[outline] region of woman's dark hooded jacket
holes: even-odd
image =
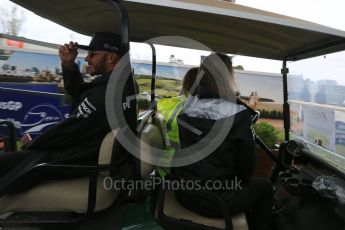
[[[223,199],[227,204],[231,202],[231,196],[236,189],[241,189],[237,185],[244,183],[252,175],[255,164],[255,147],[253,131],[253,126],[250,112],[243,106],[222,99],[212,98],[207,98],[189,97],[185,105],[182,113],[178,116],[179,121],[179,130],[181,149],[193,146],[197,148],[189,153],[194,153],[201,150],[195,145],[203,139],[207,137],[206,143],[213,144],[216,142],[214,138],[224,138],[211,154],[201,160],[186,166],[178,167],[172,169],[172,178],[176,180],[194,181],[196,189],[200,189],[215,193]],[[181,204],[190,209],[209,216],[218,216],[221,211],[210,202],[197,196],[184,193],[181,191],[176,193],[177,197]],[[212,183],[208,181],[219,181],[224,188],[212,188]],[[179,151],[174,155],[174,159],[179,157]],[[229,126],[225,131],[223,126]],[[224,135],[217,136],[222,131]],[[214,129],[211,134],[212,127]],[[211,136],[208,136],[209,132]]]

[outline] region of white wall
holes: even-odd
[[[237,84],[237,88],[238,88],[242,96],[249,96],[253,92],[257,92],[260,98],[267,98],[272,100],[278,103],[283,103],[283,84],[282,75],[278,74],[259,72],[247,71],[235,70],[235,80]]]

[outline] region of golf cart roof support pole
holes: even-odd
[[[107,2],[115,7],[119,15],[120,31],[120,36],[121,40],[119,53],[128,70],[129,75],[124,87],[128,87],[128,95],[121,95],[126,97],[126,100],[130,100],[127,98],[135,96],[134,99],[130,99],[131,101],[134,100],[135,105],[134,108],[136,108],[137,103],[135,86],[135,82],[131,65],[130,57],[129,52],[130,45],[129,36],[129,18],[128,13],[126,9],[123,4],[123,0],[107,0]],[[137,111],[129,116],[127,114],[126,121],[132,131],[135,133],[137,132],[137,115],[138,117]],[[129,79],[132,82],[128,82]]]
[[[290,110],[288,102],[288,86],[287,75],[289,72],[288,68],[287,67],[287,60],[285,59],[284,58],[283,63],[282,69],[281,71],[283,78],[283,95],[284,101],[283,108],[284,126],[285,140],[288,141],[289,139],[290,121]]]
[[[157,64],[156,59],[156,50],[153,44],[151,43],[149,43],[150,46],[152,50],[152,71],[151,88],[151,105],[153,110],[156,110],[155,91],[156,73]]]
[[[129,19],[127,11],[124,6],[122,2],[122,0],[108,0],[108,2],[114,6],[117,10],[119,14],[120,18],[121,32],[120,31],[121,40],[121,44],[120,49],[121,47],[120,53],[121,55],[125,55],[129,50]]]

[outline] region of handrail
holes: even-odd
[[[155,111],[156,109],[155,93],[156,75],[157,64],[156,55],[156,51],[155,47],[152,43],[148,43],[150,46],[152,50],[152,71],[151,88],[151,109]]]
[[[289,103],[294,103],[304,105],[318,107],[323,108],[330,109],[342,112],[345,112],[345,107],[335,106],[337,105],[322,104],[311,102],[300,101],[294,100],[288,100]]]
[[[106,0],[116,8],[118,12],[120,17],[121,29],[120,33],[121,41],[120,50],[120,54],[121,56],[125,54],[129,51],[129,20],[128,13],[123,4],[121,0]]]

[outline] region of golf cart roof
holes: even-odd
[[[297,60],[345,50],[345,32],[306,21],[235,4],[228,2],[216,0],[124,0],[124,5],[128,12],[130,25],[130,40],[134,42],[141,42],[158,36],[183,36],[200,42],[214,51],[242,55],[279,60]],[[119,31],[119,18],[114,9],[106,0],[11,0],[41,16],[60,24],[72,30],[89,36],[96,31]],[[164,40],[163,45],[177,45],[169,44]]]

